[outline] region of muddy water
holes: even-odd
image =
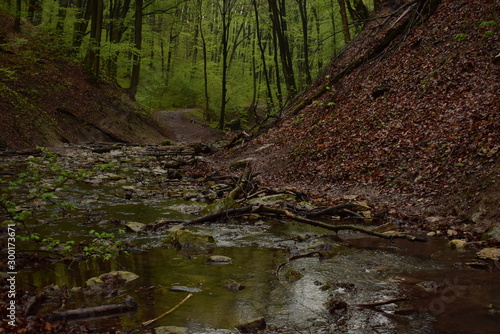
[[[21,271],[17,279],[22,288],[35,287],[41,289],[49,285],[65,286],[76,291],[71,293],[71,307],[81,307],[123,300],[126,295],[132,296],[140,306],[137,311],[123,315],[84,322],[87,327],[99,332],[115,329],[129,332],[150,333],[150,328],[143,328],[140,324],[169,310],[186,297],[187,293],[169,291],[172,286],[184,286],[201,290],[174,312],[155,322],[154,326],[172,326],[187,327],[191,333],[233,333],[235,325],[257,317],[265,317],[271,332],[295,333],[498,333],[500,314],[493,311],[500,309],[500,278],[498,268],[473,269],[465,265],[473,261],[474,251],[459,252],[448,248],[445,240],[433,239],[426,243],[412,243],[405,240],[388,241],[345,232],[334,237],[323,230],[292,222],[254,221],[241,220],[226,224],[217,224],[189,227],[192,231],[212,235],[217,241],[217,247],[207,253],[190,253],[161,247],[165,234],[119,233],[126,222],[152,223],[161,219],[178,220],[188,219],[203,208],[211,192],[192,181],[175,182],[166,177],[167,171],[161,167],[162,158],[152,159],[141,149],[131,147],[96,155],[85,150],[61,152],[62,162],[74,167],[97,162],[115,162],[115,167],[59,193],[60,197],[79,206],[79,211],[55,219],[50,216],[51,207],[41,205],[32,229],[42,235],[67,240],[86,241],[90,229],[115,233],[118,239],[131,244],[131,252],[108,261],[94,260],[57,263],[42,269]],[[114,270],[126,270],[138,274],[139,278],[121,287],[114,298],[108,298],[78,290],[90,278]],[[206,265],[207,257],[214,254],[232,257],[232,264]],[[333,299],[347,302],[348,307],[331,313],[326,310],[325,302]],[[402,297],[409,300],[373,307],[361,307],[354,304],[375,302]],[[282,266],[276,278],[276,269],[295,255],[306,254],[320,250],[324,256],[301,257]],[[226,280],[233,280],[247,287],[236,293],[223,287]],[[300,273],[294,281],[287,278],[290,272]]]

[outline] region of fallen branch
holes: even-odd
[[[185,297],[181,302],[171,309],[159,316],[153,319],[142,323],[142,326],[146,326],[162,318],[168,314],[174,311],[184,303],[191,297],[192,297],[192,295],[191,293]]]
[[[387,300],[370,303],[350,303],[349,305],[365,307],[371,307],[389,304],[394,303],[401,301],[405,301],[409,300],[408,298],[404,297],[399,297],[397,298],[389,299]]]
[[[279,273],[280,269],[289,263],[297,259],[309,257],[312,257],[317,254],[321,255],[321,253],[317,251],[313,251],[315,252],[312,252],[305,254],[293,256],[287,261],[283,263],[282,263],[276,268],[275,272],[275,276],[280,283]]]
[[[75,309],[66,311],[54,312],[48,316],[52,320],[59,320],[81,318],[87,318],[99,316],[119,313],[136,310],[138,308],[137,304],[133,298],[128,295],[124,302],[114,304],[91,307]]]
[[[273,215],[284,216],[296,221],[319,227],[336,232],[343,230],[351,230],[378,237],[391,240],[399,238],[411,241],[427,242],[426,238],[409,235],[405,233],[382,233],[354,225],[332,225],[297,215],[287,210],[263,206],[244,206],[246,207],[225,210],[216,212],[187,221],[181,222],[176,221],[176,223],[180,223],[185,226],[187,225],[198,224],[209,222],[224,218],[232,218],[249,214],[256,213],[266,215]],[[155,226],[155,230],[159,227]],[[165,222],[167,225],[169,222]]]
[[[415,241],[426,242],[427,239],[410,235],[403,233],[389,233],[391,234],[382,233],[354,225],[331,225],[304,217],[296,215],[292,213],[287,210],[265,207],[262,206],[254,212],[263,213],[271,213],[280,215],[284,215],[288,218],[314,226],[319,227],[333,231],[337,232],[341,230],[351,230],[382,238],[393,240],[391,239],[401,238],[406,239],[410,241]]]

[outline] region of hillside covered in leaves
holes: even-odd
[[[64,143],[74,143],[96,141],[109,141],[143,143],[158,143],[165,139],[166,131],[156,124],[144,110],[127,96],[125,91],[114,84],[104,80],[94,81],[85,73],[80,65],[72,60],[72,54],[61,44],[59,39],[26,24],[22,33],[15,32],[13,28],[14,19],[11,15],[0,12],[0,148],[21,149],[32,148],[36,145],[49,146],[58,146]]]
[[[287,110],[288,117],[262,136],[227,153],[221,160],[227,164],[242,156],[254,158],[255,171],[264,182],[281,186],[293,186],[311,195],[333,203],[341,201],[345,195],[354,195],[380,205],[382,210],[410,215],[416,213],[439,217],[433,222],[454,223],[479,231],[499,222],[498,199],[500,195],[500,125],[500,41],[498,21],[499,8],[490,0],[403,1],[376,14],[364,30],[330,66],[308,91],[304,92]],[[434,7],[418,7],[424,3],[432,3]],[[224,168],[219,161],[216,167]]]

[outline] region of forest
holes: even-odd
[[[258,107],[272,114],[278,113],[288,101],[306,88],[363,26],[373,9],[380,5],[380,1],[342,0],[325,0],[263,1],[255,0],[209,1],[166,0],[144,1],[65,1],[9,1],[4,5],[16,14],[16,25],[19,30],[20,19],[24,19],[50,33],[61,37],[61,48],[65,48],[84,64],[87,73],[97,78],[103,75],[130,90],[129,95],[145,106],[156,109],[187,107],[202,107],[204,119],[217,122],[219,129],[224,129],[226,119],[246,121]]]
[[[498,0],[8,0],[0,0],[0,333],[129,333],[236,334],[353,333],[496,334],[500,325],[500,126],[500,33]]]

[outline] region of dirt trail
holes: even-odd
[[[224,137],[224,133],[210,127],[202,121],[193,116],[187,114],[191,109],[178,109],[180,110],[166,111],[157,111],[155,114],[155,119],[161,124],[167,127],[174,135],[174,141],[191,144],[194,143],[207,143]]]

